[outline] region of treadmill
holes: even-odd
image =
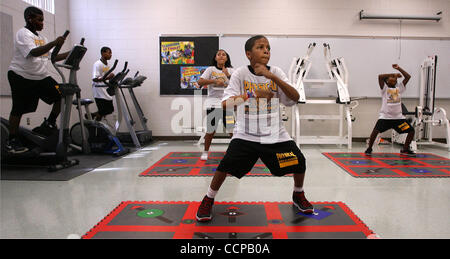
[[[135,126],[136,122],[133,118],[123,90],[124,89],[128,89],[130,96],[138,116],[142,129],[143,130],[135,130],[136,135],[141,145],[147,144],[152,142],[152,131],[148,129],[147,124],[148,120],[145,116],[143,111],[138,101],[134,92],[134,88],[141,86],[143,82],[148,78],[144,76],[140,76],[138,71],[133,78],[130,77],[123,80],[119,86],[120,89],[126,104],[127,109],[131,119],[131,125]],[[134,144],[130,133],[126,132],[117,132],[116,135],[123,144]]]

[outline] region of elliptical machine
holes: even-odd
[[[56,70],[61,77],[63,83],[58,85],[58,88],[61,93],[62,98],[60,122],[60,130],[49,136],[44,136],[22,127],[19,127],[18,136],[27,147],[29,147],[29,151],[22,154],[8,154],[4,149],[5,141],[9,134],[8,130],[9,126],[9,121],[5,119],[1,118],[2,149],[2,163],[8,164],[31,165],[46,165],[51,173],[62,169],[71,167],[80,164],[78,159],[69,160],[67,156],[67,151],[70,143],[69,132],[69,127],[72,105],[73,96],[81,91],[77,83],[76,72],[79,68],[79,64],[84,56],[87,50],[83,45],[85,40],[83,38],[80,44],[74,46],[66,60],[61,64],[56,63],[56,58],[62,46],[60,45],[56,46],[52,52],[51,61]],[[59,67],[69,69],[70,73],[69,82],[67,83],[65,78]],[[70,32],[66,31],[62,37],[67,37]],[[80,119],[82,121],[81,113],[79,113]]]

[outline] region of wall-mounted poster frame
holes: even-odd
[[[159,44],[160,48],[159,57],[160,55],[160,96],[170,96],[175,95],[180,96],[193,96],[195,91],[198,90],[196,82],[199,78],[205,67],[211,66],[211,62],[215,54],[219,48],[219,36],[160,36],[160,40]],[[203,90],[203,95],[207,95],[207,90]]]

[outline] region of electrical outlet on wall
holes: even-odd
[[[26,119],[27,126],[30,126],[31,124],[31,120],[28,116]]]

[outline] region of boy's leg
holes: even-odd
[[[401,154],[413,156],[416,155],[413,151],[410,150],[410,145],[415,135],[415,129],[411,126],[410,122],[409,124],[406,120],[402,120],[398,122],[398,127],[397,125],[395,129],[399,134],[403,134],[407,133],[408,134],[405,141],[403,148],[400,152]]]
[[[22,77],[16,74],[12,71],[8,71],[8,80],[11,88],[12,102],[12,106],[9,119],[9,138],[7,141],[6,146],[8,153],[17,154],[27,152],[28,148],[24,147],[20,141],[18,136],[18,132],[20,124],[21,119],[24,114],[35,111],[37,107],[38,100],[33,91],[28,90],[33,88],[33,82]]]
[[[293,174],[294,183],[293,200],[294,205],[302,212],[306,214],[310,214],[314,212],[313,207],[305,197],[305,193],[303,187],[306,170],[306,161],[305,157],[294,141],[289,141],[280,143],[264,145],[260,145],[258,152],[260,152],[260,157],[263,162],[269,169],[273,176],[284,176],[288,174]]]
[[[214,176],[207,193],[203,199],[199,207],[196,215],[196,219],[201,222],[211,221],[212,217],[212,209],[214,202],[215,197],[226,178],[228,174],[217,170]]]
[[[99,98],[95,98],[96,106],[97,104],[98,111],[93,114],[93,118],[97,121],[101,121],[102,119],[108,115],[113,113],[114,112],[114,108],[113,101]]]
[[[61,112],[61,101],[56,101],[53,105],[53,106],[48,118],[48,122],[51,124],[56,125],[56,120],[60,114]]]
[[[204,197],[197,211],[196,218],[198,221],[203,222],[210,221],[212,218],[212,208],[214,204],[214,199],[227,176],[227,173],[222,172],[217,170],[214,176],[207,193]]]
[[[28,148],[23,146],[18,137],[18,129],[20,125],[21,115],[19,116],[11,114],[10,113],[9,122],[9,139],[8,139],[6,144],[6,148],[9,153],[16,154],[24,153],[28,151],[29,150]]]
[[[208,152],[210,148],[212,141],[213,138],[216,132],[217,126],[219,119],[217,115],[219,110],[219,108],[208,108],[206,112],[207,118],[206,133],[204,139],[205,143],[204,144],[204,151],[201,156],[201,161],[206,161],[208,158]]]
[[[10,114],[9,121],[9,138],[11,139],[16,137],[18,133],[18,128],[19,128],[22,115],[19,116],[17,115]]]
[[[227,173],[222,172],[217,170],[212,180],[210,185],[210,189],[214,192],[218,192],[220,188],[225,180],[227,176]],[[211,198],[215,198],[215,194],[212,195],[214,196],[208,196]]]
[[[377,137],[380,132],[376,129],[373,129],[373,130],[370,137],[369,141],[368,148],[372,149],[374,143]]]
[[[414,138],[415,134],[415,130],[413,130],[409,132],[405,141],[404,148],[402,149],[407,150],[411,149],[410,148],[410,145],[412,141]]]
[[[299,160],[299,164],[302,168],[298,169],[300,173],[295,173],[293,174],[294,182],[294,189],[292,197],[293,201],[293,204],[303,213],[308,214],[312,214],[314,211],[313,205],[306,199],[305,194],[304,188],[303,188],[306,171],[306,160],[304,156],[298,148],[297,147],[299,154],[298,152],[297,156]]]
[[[231,141],[225,155],[215,173],[207,192],[200,205],[196,216],[197,220],[202,222],[211,220],[212,216],[212,207],[214,203],[214,199],[216,195],[226,178],[228,173],[240,179],[250,171],[258,159],[254,146],[255,144],[251,142],[238,139],[235,139]]]
[[[379,119],[376,124],[371,134],[369,141],[369,145],[366,151],[365,152],[366,155],[371,155],[373,145],[378,135],[379,134],[384,132],[387,130],[392,128],[392,120],[380,119]]]
[[[300,192],[303,191],[303,186],[304,182],[305,174],[295,174],[293,175],[294,181],[294,189]]]
[[[380,132],[375,128],[374,128],[371,134],[369,141],[368,147],[365,152],[366,155],[371,155],[372,151],[372,148],[375,141],[377,137]]]
[[[40,97],[46,104],[53,105],[51,111],[47,119],[42,123],[41,127],[50,134],[52,130],[57,130],[56,121],[61,111],[61,103],[62,97],[61,92],[57,88],[58,83],[51,77],[48,77],[38,82],[40,93]]]
[[[215,134],[215,132],[211,132],[213,133],[206,133],[204,139],[205,143],[204,144],[204,152],[202,153],[201,160],[206,161],[208,158],[208,152],[210,148],[212,141],[213,138]]]

